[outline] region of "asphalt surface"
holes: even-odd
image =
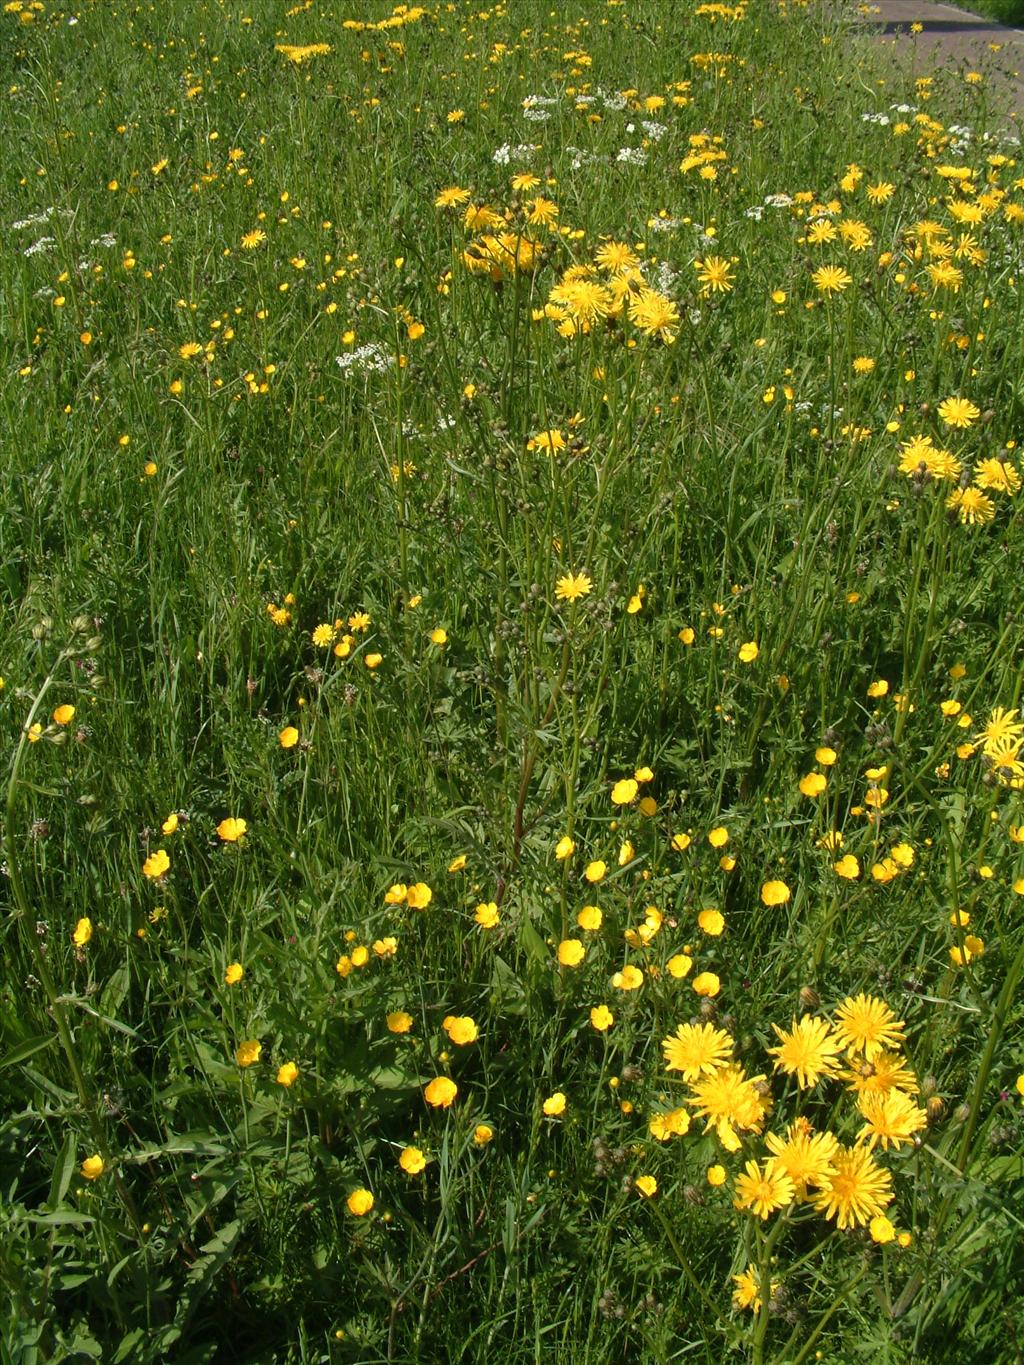
[[[969,73],[980,73],[984,78],[981,86],[965,81],[965,121],[982,90],[992,98],[992,106],[1007,116],[1007,127],[1024,126],[1024,30],[1009,27],[949,5],[922,0],[873,0],[861,21],[875,43],[890,48],[898,61],[911,64],[917,75],[931,75],[938,72],[956,73],[962,81]],[[913,33],[912,26],[920,24],[923,31]]]

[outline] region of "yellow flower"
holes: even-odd
[[[567,1103],[566,1097],[563,1092],[557,1091],[544,1100],[542,1105],[543,1113],[549,1117],[556,1117],[562,1115],[565,1111]]]
[[[279,732],[279,744],[284,749],[289,749],[295,746],[299,740],[299,732],[297,728],[293,726],[286,726]]]
[[[385,1022],[388,1029],[391,1033],[399,1035],[409,1032],[412,1027],[413,1019],[411,1015],[404,1011],[398,1010],[387,1014]]]
[[[904,1022],[897,1019],[887,1003],[875,997],[862,993],[855,997],[847,997],[836,1010],[834,1031],[840,1045],[852,1054],[862,1053],[869,1064],[880,1052],[898,1049],[904,1037]]]
[[[453,1044],[460,1046],[464,1046],[475,1042],[479,1035],[478,1027],[471,1016],[447,1016],[443,1021],[442,1026]]]
[[[412,1146],[406,1146],[399,1155],[399,1163],[401,1167],[407,1174],[416,1175],[423,1171],[427,1163],[424,1154],[419,1148]]]
[[[741,645],[738,654],[739,660],[744,663],[751,663],[757,659],[759,652],[759,648],[756,642],[750,641]]]
[[[443,628],[439,627],[430,632],[430,639],[432,643],[438,646],[442,646],[446,644],[448,639],[447,631]]]
[[[709,908],[700,912],[698,916],[698,925],[702,931],[710,936],[719,936],[723,932],[725,925],[724,917],[717,909]]]
[[[432,890],[427,884],[419,882],[409,886],[406,895],[406,902],[410,908],[421,910],[428,907],[432,899]]]
[[[614,973],[611,979],[611,983],[614,988],[624,991],[632,991],[640,988],[643,983],[643,971],[632,965],[627,965],[620,971]]]
[[[382,663],[383,656],[379,653],[374,652],[364,655],[363,661],[365,666],[370,670],[374,670]]]
[[[634,779],[621,779],[614,784],[611,794],[612,803],[618,805],[626,805],[632,802],[638,793],[638,782]]]
[[[853,281],[852,276],[841,267],[825,265],[813,272],[812,279],[819,292],[828,295],[845,290]]]
[[[557,580],[555,593],[556,599],[574,602],[590,593],[593,587],[592,580],[584,573],[576,575],[570,574],[564,576]]]
[[[666,969],[673,978],[682,979],[689,973],[693,966],[692,958],[686,954],[676,954],[670,958],[666,964]]]
[[[564,835],[557,843],[555,849],[555,858],[561,861],[570,857],[575,850],[576,846],[575,842],[570,836]]]
[[[374,1197],[372,1193],[364,1188],[360,1188],[351,1193],[346,1202],[347,1209],[353,1216],[360,1217],[364,1216],[370,1212],[374,1205]]]
[[[97,1154],[86,1158],[81,1164],[80,1171],[83,1178],[91,1181],[100,1177],[103,1173],[105,1169],[105,1163],[103,1158]]]
[[[163,877],[168,871],[170,867],[170,859],[165,850],[159,849],[147,857],[142,868],[143,874],[150,879],[158,879]]]
[[[453,186],[440,191],[434,202],[435,207],[441,208],[456,207],[469,201],[470,197],[470,192],[464,188]]]
[[[874,1243],[885,1244],[895,1240],[896,1232],[894,1226],[885,1215],[879,1214],[871,1219],[869,1225],[869,1233]]]
[[[227,817],[217,827],[217,833],[223,842],[237,842],[241,840],[247,831],[247,823],[243,818]]]
[[[226,968],[224,978],[225,984],[232,986],[236,985],[243,979],[244,973],[244,968],[239,962],[233,962]]]
[[[488,930],[497,927],[500,917],[496,902],[478,903],[474,913],[475,922],[481,927]]]
[[[563,432],[558,429],[549,429],[537,433],[527,441],[527,450],[540,450],[555,453],[566,448],[567,443]]]
[[[449,1077],[439,1076],[430,1081],[424,1090],[424,1098],[431,1107],[450,1107],[459,1092],[457,1086]]]
[[[743,1272],[732,1277],[735,1287],[732,1297],[734,1306],[740,1309],[750,1309],[756,1315],[761,1311],[763,1296],[758,1273],[753,1264]],[[769,1285],[768,1298],[769,1303],[774,1299],[775,1293],[779,1286],[778,1282],[771,1281]]]
[[[840,1230],[865,1224],[881,1213],[893,1198],[890,1173],[875,1164],[870,1150],[865,1147],[844,1148],[839,1146],[833,1158],[833,1173],[827,1183],[813,1201],[815,1208],[827,1218],[835,1218]]]
[[[276,1083],[286,1088],[290,1087],[296,1080],[299,1075],[299,1070],[297,1066],[294,1062],[286,1062],[279,1067],[276,1076]]]
[[[772,1027],[780,1041],[778,1046],[766,1050],[776,1058],[775,1069],[796,1077],[798,1085],[801,1089],[816,1085],[820,1079],[834,1076],[837,1068],[837,1057],[841,1051],[841,1044],[832,1033],[827,1020],[805,1016],[798,1021],[793,1020],[791,1029],[787,1034],[773,1022]]]
[[[614,1015],[604,1004],[591,1008],[590,1015],[590,1021],[593,1028],[600,1032],[606,1032],[614,1022]]]
[[[494,1135],[494,1131],[492,1127],[484,1122],[476,1126],[474,1130],[473,1139],[475,1145],[482,1147],[491,1141]]]
[[[985,948],[984,942],[978,935],[965,935],[962,948],[958,946],[951,947],[949,951],[950,959],[954,966],[961,967],[975,958],[983,955]]]
[[[646,1198],[651,1198],[657,1191],[658,1187],[656,1178],[651,1175],[641,1175],[636,1178],[634,1182],[634,1186],[641,1195]]]
[[[710,1023],[698,1024],[685,1024],[678,1026],[675,1034],[671,1035],[663,1041],[662,1047],[667,1071],[681,1071],[684,1080],[688,1082],[696,1081],[704,1074],[709,1074],[732,1060],[733,1038],[723,1030],[717,1029]]]
[[[943,423],[956,429],[965,429],[971,426],[980,416],[980,409],[970,400],[954,396],[943,400],[938,406],[938,415]]]
[[[819,796],[826,789],[827,779],[822,773],[812,772],[802,777],[799,783],[799,790],[805,796],[812,798]]]
[[[682,852],[686,850],[690,845],[692,841],[691,837],[688,833],[682,832],[675,833],[671,840],[671,846],[675,851]]]
[[[749,1209],[751,1213],[763,1220],[793,1201],[796,1191],[792,1180],[770,1157],[761,1168],[756,1162],[748,1160],[745,1164],[745,1172],[736,1177],[734,1207],[741,1210]]]
[[[718,1164],[714,1164],[706,1169],[706,1177],[708,1184],[716,1188],[724,1184],[727,1178],[727,1173],[725,1168]]]
[[[91,920],[87,917],[83,917],[78,920],[72,935],[72,940],[75,946],[80,948],[85,946],[90,941],[93,934],[93,926]]]
[[[592,932],[600,929],[603,919],[603,914],[599,907],[591,905],[583,906],[577,916],[577,925],[585,931]]]
[[[731,264],[722,257],[713,255],[694,262],[694,266],[701,284],[700,294],[727,292],[732,289],[734,277],[731,271]]]
[[[683,1136],[688,1132],[690,1125],[690,1117],[688,1111],[681,1107],[666,1113],[657,1113],[652,1116],[649,1122],[649,1131],[657,1142],[667,1142],[672,1136]]]
[[[707,836],[709,844],[716,849],[723,847],[728,843],[730,837],[727,828],[720,826],[712,829]]]
[[[815,750],[815,761],[825,768],[834,765],[837,759],[837,754],[835,750],[827,746],[822,746]]]
[[[559,964],[564,967],[572,968],[578,966],[584,959],[586,950],[582,941],[574,938],[564,940],[559,944],[557,953]]]
[[[452,874],[456,873],[464,869],[467,863],[467,855],[461,854],[455,857],[448,865],[447,871]]]
[[[769,880],[761,887],[761,898],[764,905],[772,907],[782,905],[789,901],[791,894],[790,887],[782,880]]]
[[[251,1066],[259,1061],[263,1045],[257,1040],[244,1040],[236,1050],[236,1060],[238,1065],[243,1068]]]
[[[859,878],[861,869],[857,858],[851,854],[847,854],[834,864],[834,872],[843,879],[854,880]]]
[[[179,824],[179,817],[176,812],[172,812],[163,822],[161,826],[162,833],[166,836],[171,836],[177,831]]]
[[[596,883],[603,879],[607,870],[607,864],[602,860],[596,860],[589,863],[584,873],[585,879],[591,883]]]
[[[75,716],[75,707],[68,704],[64,704],[59,706],[54,710],[52,718],[55,723],[61,726],[67,726]]]
[[[699,974],[692,982],[692,988],[699,996],[710,998],[718,995],[720,991],[720,979],[715,973],[707,971]]]

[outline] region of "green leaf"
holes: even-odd
[[[146,1147],[128,1154],[124,1158],[125,1162],[139,1164],[162,1157],[186,1155],[219,1156],[225,1154],[228,1149],[223,1142],[216,1139],[210,1134],[205,1132],[193,1132],[170,1138],[166,1143]]]
[[[83,1227],[91,1225],[96,1221],[93,1217],[78,1213],[67,1211],[55,1211],[46,1213],[34,1213],[25,1215],[25,1221],[46,1226],[74,1226]]]
[[[0,1060],[0,1070],[17,1064],[54,1043],[57,1035],[51,1034],[34,1036],[13,1049]]]
[[[69,1131],[58,1155],[53,1170],[47,1203],[52,1210],[56,1210],[63,1201],[74,1173],[77,1150],[77,1136],[74,1131]]]

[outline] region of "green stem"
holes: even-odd
[[[112,1158],[103,1125],[85,1079],[62,998],[56,988],[40,937],[35,933],[33,911],[23,882],[19,854],[14,836],[17,813],[19,778],[22,761],[29,742],[28,735],[60,667],[69,658],[69,651],[62,650],[35,697],[23,727],[11,766],[7,789],[5,813],[6,825],[4,842],[9,881],[23,940],[33,961],[35,973],[42,986],[61,1046],[66,1058],[80,1106],[87,1119],[97,1151],[108,1169],[112,1168]],[[133,1199],[119,1172],[113,1169],[114,1183],[137,1236],[142,1242],[141,1225]]]

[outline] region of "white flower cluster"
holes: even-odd
[[[536,148],[533,144],[521,144],[514,146],[506,143],[496,149],[492,155],[493,163],[499,165],[507,165],[511,162],[520,162],[529,160]]]
[[[348,375],[354,372],[381,373],[387,370],[394,362],[393,356],[381,343],[368,343],[355,350],[336,357],[336,363],[343,374]]]
[[[19,231],[27,228],[40,226],[48,223],[55,213],[70,219],[73,215],[71,211],[51,206],[40,213],[32,215],[24,219],[14,222],[11,226],[11,231]]]

